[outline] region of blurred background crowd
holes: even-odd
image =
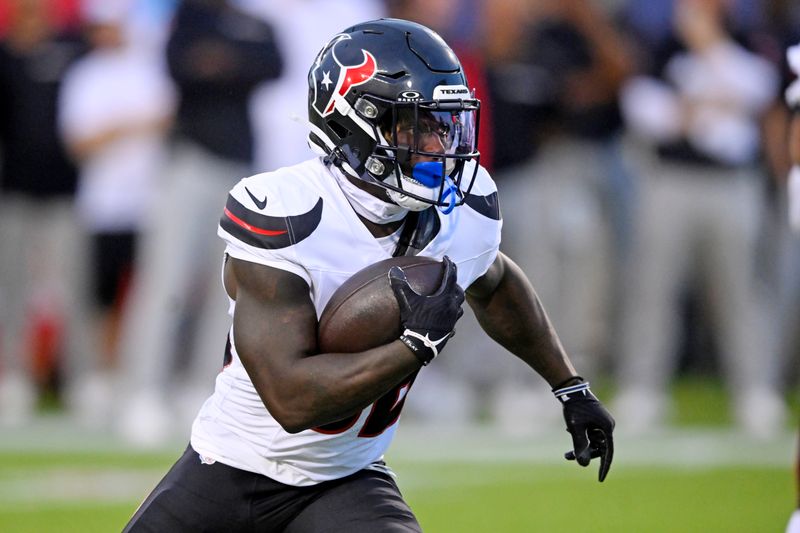
[[[306,146],[307,73],[317,51],[331,36],[355,22],[385,16],[413,19],[437,30],[456,51],[482,104],[480,152],[498,185],[504,217],[504,249],[530,276],[568,352],[584,377],[606,384],[620,432],[654,432],[669,425],[674,407],[670,386],[681,374],[698,373],[724,382],[734,423],[747,435],[766,439],[790,427],[787,399],[797,390],[800,339],[800,240],[786,217],[787,131],[789,114],[782,92],[792,80],[785,62],[785,47],[800,41],[800,3],[785,0],[1,0],[0,15],[0,427],[18,427],[55,408],[90,428],[109,428],[133,444],[153,446],[176,434],[183,436],[221,366],[229,317],[220,278],[223,245],[215,230],[227,191],[242,177],[302,161],[312,155]],[[445,355],[422,374],[405,408],[408,416],[436,424],[487,421],[512,432],[555,426],[561,414],[546,384],[482,334],[468,312]]]

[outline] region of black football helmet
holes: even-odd
[[[385,188],[393,202],[412,210],[421,210],[437,204],[446,212],[461,204],[471,188],[478,170],[477,140],[480,103],[469,88],[459,59],[438,34],[420,24],[398,19],[381,19],[356,25],[335,36],[319,53],[309,72],[309,96],[310,146],[325,154],[328,160],[350,175]],[[475,160],[475,164],[465,176],[465,161]]]

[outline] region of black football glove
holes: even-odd
[[[444,270],[441,284],[437,290],[428,296],[419,295],[409,284],[405,274],[400,267],[395,266],[390,269],[389,274],[390,283],[400,308],[400,320],[403,331],[399,339],[409,347],[425,366],[443,349],[447,341],[454,333],[454,325],[463,313],[462,304],[465,298],[464,291],[456,284],[457,274],[455,264],[446,255],[443,260]]]
[[[554,395],[562,402],[567,431],[571,434],[573,442],[573,449],[565,454],[565,458],[569,460],[575,460],[582,466],[588,466],[592,458],[600,457],[600,465],[598,478],[600,482],[604,481],[612,463],[613,455],[613,430],[616,422],[591,391],[588,383],[579,377],[575,377],[572,385],[558,388],[553,390]]]

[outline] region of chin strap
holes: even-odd
[[[398,243],[393,253],[393,257],[404,256],[407,252],[412,243],[413,237],[417,229],[421,212],[410,211],[406,217],[404,225],[402,229]]]
[[[442,197],[442,201],[447,201],[449,198],[449,205],[445,206],[439,206],[439,210],[445,215],[450,214],[456,206],[458,197],[458,189],[452,181],[449,176],[446,179],[446,187],[443,193]]]
[[[341,160],[337,158],[332,154],[328,154],[322,158],[323,164],[328,167],[333,166],[339,168],[341,164]]]

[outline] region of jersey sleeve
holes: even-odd
[[[467,286],[487,272],[489,268],[495,260],[499,251],[501,239],[502,221],[497,188],[488,171],[479,165],[474,185],[465,198],[465,205],[461,207],[468,210],[470,216],[464,218],[460,221],[464,228],[464,235],[453,244],[460,248],[468,245],[469,250],[464,253],[467,259],[459,268],[464,268],[464,282]]]
[[[299,276],[311,286],[311,276],[298,253],[295,245],[311,236],[321,220],[323,200],[314,194],[306,194],[302,187],[290,187],[287,180],[282,180],[279,174],[272,173],[258,175],[243,179],[229,192],[218,229],[218,235],[226,242],[226,253],[235,258],[291,272]]]

